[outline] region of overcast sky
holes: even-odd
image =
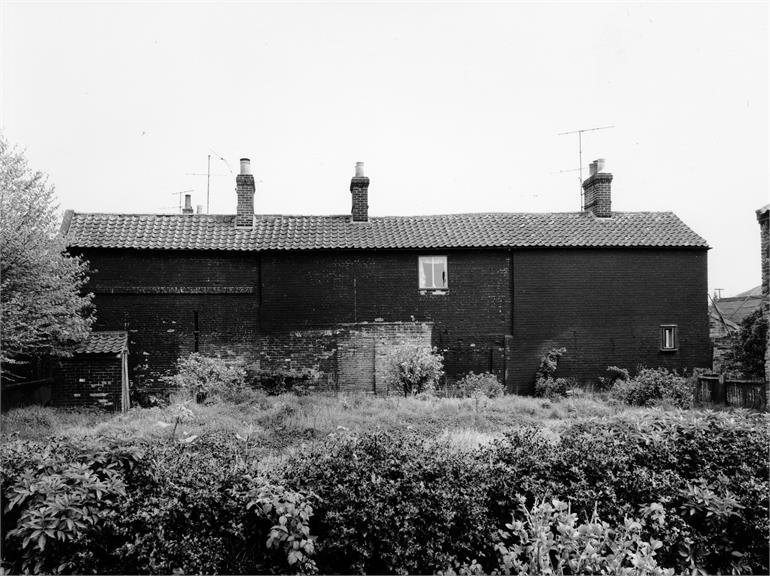
[[[211,213],[235,213],[234,177],[240,157],[251,157],[257,184],[257,213],[318,214],[350,213],[349,181],[356,161],[366,162],[371,216],[500,211],[572,211],[580,209],[578,172],[559,172],[578,168],[578,136],[558,136],[560,132],[609,125],[616,127],[583,135],[584,164],[602,156],[613,175],[614,211],[673,211],[709,243],[709,286],[730,295],[760,284],[759,232],[754,210],[768,203],[768,9],[765,2],[717,4],[332,3],[169,3],[165,4],[21,3],[1,1],[0,127],[8,141],[24,149],[32,166],[50,174],[62,207],[84,212],[176,212],[179,191],[193,190],[193,204],[205,204],[206,176],[207,155],[211,154]]]

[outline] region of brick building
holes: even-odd
[[[257,363],[262,367],[319,367],[339,386],[378,390],[378,362],[383,350],[403,339],[432,344],[445,351],[445,365],[450,378],[471,371],[495,371],[513,393],[530,393],[541,356],[552,347],[566,347],[559,372],[582,379],[595,379],[609,365],[687,368],[711,366],[707,304],[707,243],[670,212],[612,212],[610,175],[597,160],[584,184],[585,210],[571,213],[487,213],[402,217],[369,217],[369,182],[360,163],[351,182],[352,214],[335,216],[255,215],[255,187],[248,160],[242,160],[237,182],[236,215],[194,214],[189,206],[179,215],[66,213],[62,227],[71,251],[81,253],[91,262],[98,330],[125,330],[129,333],[131,381],[152,381],[171,370],[177,358],[194,351]]]

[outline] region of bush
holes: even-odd
[[[495,398],[504,395],[504,387],[499,381],[496,375],[489,372],[478,374],[470,372],[458,381],[456,386],[458,397],[472,397],[485,396],[489,398]]]
[[[750,376],[763,376],[765,369],[765,353],[767,342],[768,320],[763,316],[761,307],[743,319],[734,348],[735,358],[742,372]]]
[[[131,484],[113,532],[114,566],[124,573],[250,573],[293,572],[300,568],[312,573],[312,546],[302,540],[313,541],[303,530],[312,511],[306,504],[304,496],[272,486],[268,480],[254,472],[255,462],[241,442],[232,433],[210,433],[189,442],[149,444],[144,475]],[[290,555],[295,541],[304,556]]]
[[[485,464],[469,454],[453,450],[448,445],[431,443],[413,433],[389,433],[377,431],[358,437],[349,436],[331,437],[322,444],[303,450],[286,463],[282,482],[292,490],[310,491],[319,496],[312,525],[314,534],[318,534],[317,557],[319,570],[323,573],[430,573],[455,561],[468,562],[480,555],[492,560],[499,525],[494,524],[487,509]]]
[[[574,390],[576,385],[571,379],[563,378],[559,378],[555,379],[551,378],[540,378],[535,383],[535,396],[544,397],[553,400],[565,397],[573,390]]]
[[[315,553],[315,536],[311,536],[309,522],[314,510],[305,494],[288,490],[282,486],[272,484],[267,481],[255,482],[256,486],[248,493],[247,510],[252,508],[260,515],[273,521],[268,535],[267,548],[282,553],[288,566],[302,574],[313,574],[318,571],[313,557]]]
[[[352,573],[515,572],[515,562],[530,562],[537,543],[550,548],[542,566],[557,573],[560,565],[576,573],[612,566],[624,574],[636,558],[639,572],[655,569],[653,561],[679,573],[768,573],[768,495],[770,491],[766,457],[770,447],[769,417],[744,411],[692,412],[651,410],[577,422],[562,429],[558,436],[540,426],[515,427],[498,440],[475,450],[458,450],[449,443],[427,440],[410,431],[331,435],[319,443],[304,446],[269,468],[257,460],[259,446],[230,432],[209,432],[191,440],[167,439],[137,444],[69,442],[54,438],[45,442],[7,441],[0,445],[0,477],[4,506],[1,527],[4,532],[3,570],[92,573],[284,573],[297,572]],[[37,513],[47,525],[38,529]],[[573,554],[581,545],[586,557]]]
[[[504,541],[497,545],[502,572],[506,574],[534,574],[573,575],[614,574],[631,573],[641,576],[672,576],[674,570],[660,568],[655,558],[656,550],[662,546],[662,542],[653,538],[646,541],[641,536],[642,523],[634,519],[624,519],[623,523],[613,527],[609,523],[602,521],[596,511],[586,522],[581,523],[566,502],[554,498],[552,502],[536,501],[530,510],[522,504],[525,519],[517,521],[515,513],[511,523],[506,524],[506,530],[501,531]],[[663,515],[662,507],[658,504],[655,509],[658,518]]]
[[[252,387],[263,390],[269,395],[276,395],[291,392],[301,395],[310,393],[321,385],[324,380],[324,373],[314,368],[306,369],[274,369],[270,370],[249,366],[246,370],[246,377],[248,384]]]
[[[107,445],[94,450],[79,445],[56,443],[54,450],[45,450],[45,445],[18,442],[2,448],[4,510],[2,530],[8,530],[2,567],[16,571],[88,573],[271,573],[314,572],[314,539],[309,532],[309,521],[312,515],[311,497],[284,488],[253,472],[254,464],[234,434],[214,433],[186,441],[144,443],[140,449]],[[16,455],[27,462],[23,467],[4,467]],[[33,453],[48,453],[43,464]]]
[[[659,412],[643,417],[629,415],[577,423],[562,431],[560,439],[554,440],[538,428],[523,428],[512,431],[495,444],[484,449],[495,471],[489,491],[490,513],[500,522],[506,522],[508,511],[519,508],[512,494],[521,493],[530,504],[546,496],[571,502],[572,510],[581,516],[591,516],[594,511],[611,524],[621,525],[625,517],[643,517],[642,527],[646,534],[664,543],[658,551],[660,565],[675,569],[676,573],[692,573],[695,566],[709,573],[767,573],[768,494],[770,490],[766,460],[770,444],[766,416],[753,418],[741,413],[708,413],[695,415]],[[653,521],[652,503],[662,503],[666,511],[664,523]]]
[[[406,396],[434,392],[443,374],[443,356],[434,349],[416,345],[402,345],[389,350],[386,361],[388,369],[385,378],[389,390],[393,389],[402,392]]]
[[[535,374],[535,395],[554,399],[566,396],[569,386],[569,382],[565,379],[553,379],[558,366],[558,362],[561,356],[566,353],[566,348],[553,348],[546,353],[542,359],[540,365]]]
[[[95,447],[87,444],[75,444],[56,439],[44,443],[20,441],[5,442],[0,451],[0,470],[2,474],[2,499],[4,503],[2,521],[4,549],[3,568],[11,572],[86,573],[103,564],[109,552],[100,538],[117,516],[121,498],[125,497],[126,481],[142,454],[141,449],[110,444]]]
[[[616,382],[626,382],[631,378],[628,370],[624,368],[620,368],[616,366],[608,366],[606,370],[607,376],[598,378],[599,385],[598,388],[603,391],[609,390],[614,386]]]
[[[560,347],[562,348],[552,348],[543,357],[540,365],[536,372],[536,380],[541,379],[553,378],[554,375],[558,367],[558,362],[561,356],[566,353],[566,348]]]
[[[686,379],[675,374],[663,368],[654,369],[644,368],[630,381],[617,380],[611,390],[611,398],[627,404],[637,406],[655,406],[663,404],[670,404],[679,408],[690,408],[693,404],[693,384]]]
[[[208,398],[226,395],[244,388],[245,371],[241,367],[233,366],[218,358],[207,357],[197,353],[192,353],[186,358],[179,360],[177,366],[177,374],[169,378],[172,384],[189,391],[196,402],[201,403]]]
[[[83,546],[83,542],[95,538],[105,524],[112,520],[116,513],[116,501],[118,496],[125,496],[125,486],[116,470],[108,468],[97,474],[85,463],[64,463],[53,470],[38,474],[28,470],[10,489],[6,506],[10,513],[17,509],[19,517],[14,528],[7,532],[7,537],[20,553],[23,571],[61,573],[88,564],[88,559],[94,552],[90,546]]]

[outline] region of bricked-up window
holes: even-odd
[[[448,287],[447,256],[419,256],[419,289],[445,289]]]
[[[661,325],[660,330],[661,342],[660,349],[664,351],[673,351],[678,349],[678,344],[677,325],[670,324],[672,325]]]

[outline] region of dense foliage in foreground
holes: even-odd
[[[268,463],[248,439],[227,431],[135,442],[98,440],[8,441],[0,449],[3,492],[3,566],[12,571],[128,573],[255,573],[272,572],[403,573],[462,572],[543,573],[549,566],[559,573],[590,573],[600,570],[643,568],[642,574],[660,573],[655,564],[682,573],[698,568],[710,572],[768,573],[768,417],[744,413],[671,413],[652,411],[646,417],[624,415],[574,422],[556,434],[536,425],[516,427],[488,446],[467,450],[408,431],[339,432]]]

